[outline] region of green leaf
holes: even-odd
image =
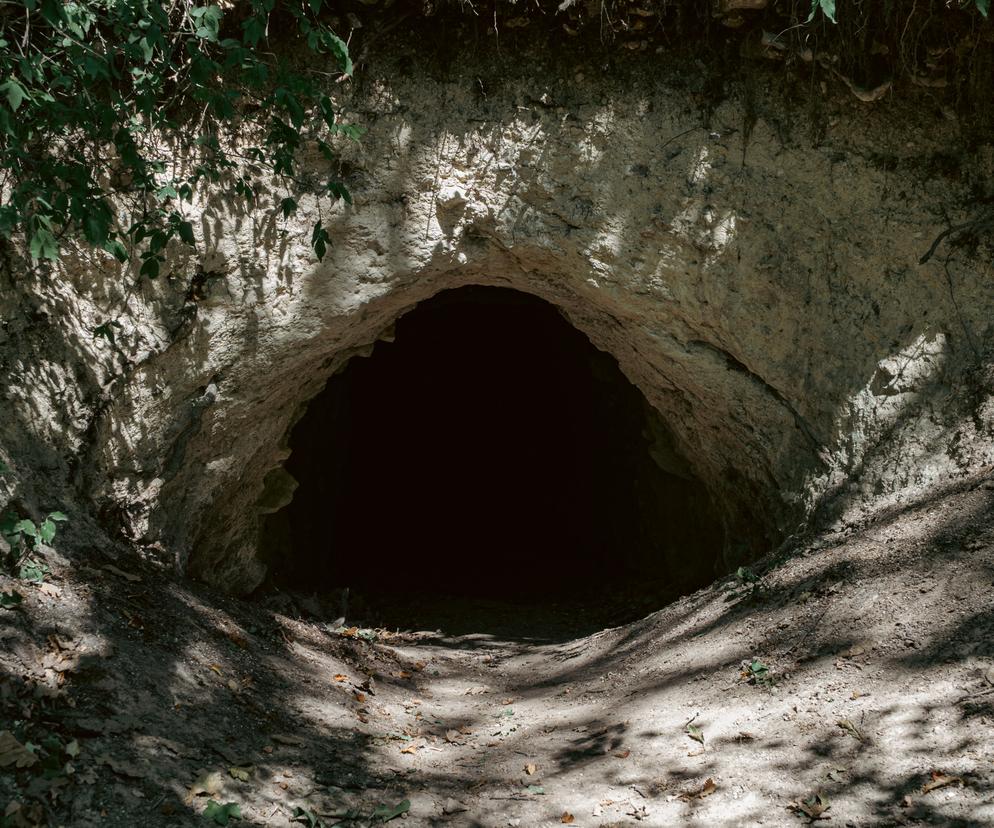
[[[203,816],[208,819],[212,819],[217,825],[227,826],[232,819],[241,820],[242,818],[239,805],[232,802],[227,803],[223,805],[213,800],[209,800]]]
[[[341,198],[349,205],[353,204],[351,195],[349,191],[343,183],[336,181],[330,181],[327,186],[328,192],[336,199]]]
[[[191,246],[195,246],[195,239],[192,224],[188,221],[181,221],[177,226],[180,239],[185,243]]]
[[[989,13],[990,4],[990,0],[975,0],[976,7],[983,17],[988,17]]]
[[[286,197],[280,203],[280,209],[284,217],[287,218],[296,212],[298,204],[294,198]]]
[[[311,245],[319,261],[323,260],[330,238],[327,232],[323,227],[319,219],[315,224],[312,232]]]
[[[686,734],[692,739],[698,742],[703,746],[705,742],[703,731],[700,727],[696,726],[691,723],[688,723],[685,729]]]
[[[811,9],[810,13],[805,23],[810,23],[814,18],[819,7],[832,24],[837,23],[836,16],[836,5],[835,0],[812,0]]]
[[[0,91],[6,96],[8,104],[15,113],[27,96],[26,92],[16,79],[11,78],[0,86]]]
[[[14,531],[17,534],[28,536],[33,538],[37,537],[37,528],[34,522],[29,519],[22,519],[15,524]]]
[[[365,131],[362,127],[351,124],[342,124],[336,123],[331,126],[332,132],[344,135],[353,141],[358,142]]]
[[[60,511],[56,511],[48,514],[48,519],[59,522],[63,522],[69,520],[68,516],[64,513]]]
[[[112,346],[115,345],[115,338],[114,327],[119,327],[119,323],[106,322],[92,329],[92,334],[96,337],[104,337]]]
[[[34,260],[49,259],[54,260],[58,258],[59,250],[58,244],[53,234],[47,229],[41,227],[36,230],[31,239],[30,244],[30,255]]]
[[[86,238],[90,243],[98,246],[102,246],[107,242],[109,229],[109,222],[106,216],[96,211],[90,211],[84,219],[84,234]]]
[[[121,242],[117,240],[111,240],[104,243],[103,249],[112,254],[119,262],[123,263],[127,262],[128,258],[127,250]]]
[[[384,805],[378,806],[373,812],[372,816],[374,820],[378,820],[384,823],[389,821],[406,813],[410,810],[411,804],[407,798],[392,807]]]
[[[34,583],[39,583],[43,582],[50,569],[46,564],[33,559],[29,559],[21,563],[19,570],[18,577],[23,580]]]
[[[338,61],[342,72],[347,76],[351,76],[354,68],[347,45],[340,37],[329,31],[324,32],[324,41]]]
[[[0,609],[11,609],[15,608],[21,604],[23,600],[23,597],[15,591],[11,590],[10,592],[0,592]]]
[[[156,257],[152,256],[145,260],[140,270],[140,275],[145,276],[151,279],[155,279],[159,274],[159,261]]]
[[[297,822],[306,824],[310,828],[324,828],[324,824],[318,816],[312,812],[298,806],[294,810],[291,820],[291,822]]]
[[[43,543],[48,544],[54,539],[57,531],[56,524],[50,519],[44,520],[39,528],[39,538]]]

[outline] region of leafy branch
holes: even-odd
[[[137,257],[142,277],[156,278],[171,240],[195,247],[194,227],[184,211],[199,186],[209,184],[250,202],[256,200],[256,185],[244,170],[246,163],[284,182],[296,181],[297,155],[305,141],[314,141],[329,164],[337,158],[332,145],[336,136],[359,140],[360,128],[340,121],[328,87],[352,75],[353,67],[347,44],[323,21],[321,0],[244,0],[225,7],[188,0],[83,0],[74,4],[55,0],[26,0],[0,3],[0,237],[22,238],[33,260],[56,260],[70,238],[104,250],[123,263]],[[343,182],[329,178],[318,195],[351,201]],[[309,61],[291,59],[302,51],[335,68],[331,76],[302,66]],[[232,151],[223,139],[237,132],[241,136],[254,136],[255,144]],[[277,29],[285,54],[276,54],[268,47],[269,31]],[[285,218],[296,210],[296,200],[287,196],[278,206]],[[314,251],[322,257],[329,238],[315,233]]]

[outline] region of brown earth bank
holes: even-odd
[[[916,508],[896,511],[874,522],[813,536],[636,621],[590,633],[608,601],[560,595],[528,603],[444,602],[408,595],[392,610],[413,620],[403,627],[367,627],[365,618],[332,619],[312,597],[271,591],[255,600],[233,599],[131,559],[93,554],[85,567],[48,554],[51,573],[38,585],[4,578],[0,590],[24,596],[19,607],[2,610],[0,792],[6,826],[223,825],[225,805],[237,804],[243,825],[371,825],[394,819],[405,824],[475,826],[608,825],[994,825],[994,521],[994,478],[976,478]],[[391,608],[367,608],[368,618],[389,618]]]
[[[994,487],[994,284],[990,240],[994,146],[985,130],[991,23],[943,3],[888,3],[854,16],[763,40],[798,5],[724,3],[686,23],[704,39],[690,57],[672,43],[675,2],[642,16],[637,5],[565,5],[563,20],[541,10],[481,23],[484,7],[413,14],[355,8],[358,80],[341,86],[343,117],[366,128],[361,142],[342,143],[338,167],[304,146],[302,180],[286,185],[241,169],[259,188],[255,210],[209,191],[188,206],[198,248],[171,249],[158,281],[143,280],[101,251],[68,252],[59,265],[35,267],[5,247],[0,277],[0,513],[38,524],[62,511],[17,578],[0,578],[0,797],[4,826],[238,824],[368,825],[395,819],[423,825],[994,825],[994,616]],[[333,174],[349,185],[354,201],[323,204],[309,184]],[[309,240],[316,220],[329,231],[329,253],[317,263]],[[277,205],[290,195],[301,203],[295,217],[281,217]],[[584,33],[551,36],[583,16]]]

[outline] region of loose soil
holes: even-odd
[[[400,810],[396,824],[469,826],[792,825],[816,821],[826,825],[994,825],[994,520],[994,482],[988,479],[864,527],[847,527],[812,538],[637,621],[591,633],[614,606],[485,603],[396,608],[439,627],[435,632],[338,627],[304,609],[306,598],[243,602],[170,577],[134,559],[57,565],[41,587],[5,579],[0,588],[25,596],[18,610],[0,610],[2,727],[20,742],[38,745],[32,767],[4,767],[0,790],[9,825],[220,825],[203,814],[210,802],[239,804],[243,825],[323,824],[370,825]]]

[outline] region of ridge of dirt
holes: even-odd
[[[12,758],[0,777],[4,825],[223,825],[203,815],[210,801],[239,804],[242,825],[289,825],[296,812],[304,825],[376,825],[407,801],[406,824],[470,826],[629,825],[994,825],[994,520],[994,481],[989,480],[861,529],[824,535],[753,572],[743,570],[634,623],[571,640],[548,633],[541,609],[514,608],[501,633],[392,632],[332,627],[171,579],[138,561],[88,566],[57,565],[42,586],[4,578],[0,590],[25,596],[17,610],[0,610],[0,730],[35,749],[35,763],[19,769]],[[491,621],[481,606],[481,630]]]

